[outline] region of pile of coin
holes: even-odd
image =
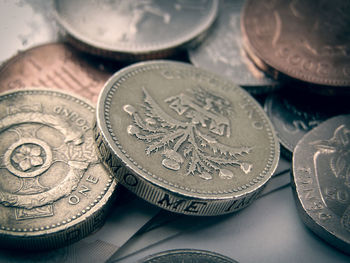
[[[190,0],[92,1],[55,1],[55,16],[66,41],[41,45],[22,52],[5,62],[0,69],[0,160],[0,242],[3,247],[30,249],[44,249],[62,246],[81,239],[101,226],[120,185],[152,204],[172,212],[200,216],[212,216],[232,213],[248,206],[257,198],[276,170],[281,153],[293,161],[294,190],[301,217],[308,226],[328,242],[350,254],[350,170],[349,166],[350,136],[350,115],[328,118],[350,112],[347,106],[350,78],[350,6],[348,2],[274,0],[266,1]]]

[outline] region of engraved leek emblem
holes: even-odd
[[[145,150],[147,155],[162,150],[162,165],[166,168],[177,171],[185,163],[187,175],[197,175],[203,179],[208,180],[212,179],[215,172],[218,172],[219,177],[225,179],[229,179],[233,177],[233,173],[228,166],[238,166],[246,174],[250,172],[252,168],[252,164],[239,160],[239,157],[250,153],[251,147],[245,146],[231,147],[219,142],[214,136],[223,136],[230,137],[230,124],[229,120],[226,116],[232,111],[232,107],[228,101],[223,98],[216,96],[201,88],[196,89],[188,94],[180,93],[179,95],[167,98],[165,102],[169,103],[169,107],[179,115],[185,117],[188,121],[180,121],[167,114],[154,100],[150,95],[143,87],[144,101],[142,116],[138,113],[134,106],[130,105],[124,105],[123,110],[131,115],[133,120],[133,124],[127,127],[127,132],[141,140],[145,141],[148,145]],[[199,130],[200,126],[209,132],[207,134]]]

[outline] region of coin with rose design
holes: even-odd
[[[130,190],[146,200],[163,208],[176,212],[194,215],[215,215],[229,213],[247,206],[255,199],[275,170],[279,157],[279,145],[272,126],[260,105],[246,92],[224,78],[184,63],[165,61],[152,61],[132,65],[118,72],[107,82],[98,100],[95,134],[101,157],[114,173],[118,180]]]
[[[0,241],[1,247],[6,247],[26,249],[44,249],[62,246],[79,240],[102,225],[116,185],[115,181],[98,159],[91,129],[95,110],[90,104],[67,93],[37,88],[38,89],[26,89],[5,93],[0,96]]]

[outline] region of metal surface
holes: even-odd
[[[291,77],[316,84],[338,86],[350,86],[350,40],[349,36],[350,8],[349,2],[340,0],[333,1],[293,0],[278,0],[270,1],[248,0],[242,13],[242,30],[245,40],[255,54],[271,67]]]
[[[349,166],[350,144],[350,115],[340,115],[326,121],[310,131],[300,140],[295,149],[293,159],[293,169],[295,189],[295,195],[301,217],[305,224],[313,231],[327,242],[350,255],[350,187]]]
[[[243,87],[251,93],[256,94],[265,93],[277,88],[279,83],[266,75],[251,62],[247,56],[244,50],[241,36],[240,23],[241,10],[244,2],[243,0],[234,1],[226,0],[220,1],[218,18],[203,42],[195,48],[189,50],[189,58],[192,63],[197,66],[211,71],[229,78],[233,82]]]
[[[159,61],[135,64],[116,73],[105,86],[99,98],[97,109],[97,123],[95,129],[96,138],[102,157],[115,174],[118,180],[137,195],[163,208],[176,212],[195,215],[218,215],[232,212],[247,206],[255,199],[276,168],[279,157],[279,145],[272,126],[264,112],[258,104],[247,92],[224,79],[208,72],[183,63]]]
[[[238,262],[220,254],[208,251],[191,249],[181,249],[183,250],[177,249],[179,250],[171,250],[159,253],[151,256],[140,261],[140,263],[180,263],[184,262],[199,263],[236,263]]]
[[[284,92],[270,94],[265,101],[264,107],[266,112],[275,128],[278,137],[283,147],[282,153],[291,159],[293,151],[299,140],[310,130],[315,127],[323,121],[331,117],[341,114],[349,113],[348,102],[346,99],[338,98],[320,97],[308,95],[304,93],[302,97],[298,92],[293,94]]]
[[[166,57],[172,55],[178,48],[183,47],[198,37],[204,34],[216,18],[218,4],[218,0],[182,1],[184,0],[168,1],[153,0],[113,1],[82,1],[67,1],[56,1],[56,8],[58,21],[68,33],[68,38],[78,47],[88,52],[107,57],[126,60],[134,60]]]
[[[78,240],[102,226],[107,212],[107,206],[116,187],[116,182],[100,162],[97,156],[91,129],[95,110],[91,105],[67,93],[38,89],[28,89],[5,93],[0,96],[0,190],[0,243],[2,247],[9,247],[25,249],[42,249],[63,246]]]
[[[81,53],[66,44],[60,43],[52,43],[35,47],[19,53],[4,63],[0,69],[0,90],[1,92],[13,89],[21,89],[30,86],[42,86],[50,88],[54,88],[73,92],[90,100],[95,103],[101,90],[103,85],[112,74],[115,71],[111,65]]]

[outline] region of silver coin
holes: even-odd
[[[299,211],[304,222],[309,228],[326,241],[350,255],[350,170],[349,166],[350,150],[350,115],[342,115],[330,119],[324,122],[306,134],[299,142],[294,150],[293,161],[293,169],[296,199]]]
[[[310,130],[327,119],[336,115],[350,113],[346,106],[347,106],[348,102],[339,98],[335,98],[312,96],[297,92],[293,94],[285,92],[270,94],[266,99],[264,105],[265,110],[275,128],[278,137],[282,146],[282,153],[291,160],[293,151],[299,140]]]
[[[178,48],[183,47],[192,41],[204,34],[216,18],[218,4],[218,0],[182,0],[170,1],[158,0],[106,1],[83,0],[77,1],[62,0],[56,2],[57,17],[59,22],[67,32],[70,40],[80,48],[84,50],[95,54],[119,59],[132,60],[167,57],[173,54]]]
[[[111,175],[97,157],[92,130],[92,124],[95,110],[90,104],[69,94],[51,90],[35,89],[3,93],[0,98],[0,246],[24,249],[46,249],[66,245],[82,238],[93,231],[102,226],[116,183]]]
[[[225,79],[216,75],[187,64],[167,61],[153,61],[133,65],[120,71],[110,78],[100,95],[97,108],[96,140],[102,156],[108,166],[112,168],[118,180],[130,190],[146,200],[163,208],[176,212],[197,215],[215,215],[229,213],[247,206],[255,199],[276,168],[279,157],[279,145],[272,126],[260,105],[246,92]]]
[[[198,47],[189,50],[189,57],[191,62],[195,65],[227,77],[236,84],[242,86],[250,92],[256,94],[266,93],[278,87],[278,82],[267,76],[259,69],[251,61],[246,54],[243,46],[240,28],[240,15],[244,0],[237,1],[223,0],[220,4],[218,19],[217,20],[204,40]]]
[[[185,262],[198,263],[239,263],[232,259],[214,252],[207,251],[203,250],[189,249],[178,249],[176,250],[172,250],[166,251],[152,255],[140,261],[139,263],[181,263]]]

